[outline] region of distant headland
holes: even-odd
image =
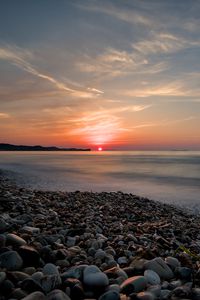
[[[87,148],[61,148],[53,146],[47,147],[42,146],[38,145],[33,146],[21,145],[15,145],[3,143],[0,143],[0,151],[91,151],[91,149]]]

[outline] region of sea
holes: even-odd
[[[20,152],[0,152],[0,168],[8,179],[14,180],[19,185],[26,188],[35,189],[57,191],[90,191],[95,192],[108,191],[120,191],[133,194],[163,202],[189,208],[196,212],[200,212],[200,151],[97,151],[99,152],[92,151],[84,152],[80,151],[68,152],[34,152],[30,151],[26,152]]]

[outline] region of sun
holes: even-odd
[[[98,147],[98,151],[102,151],[103,150],[102,147]]]

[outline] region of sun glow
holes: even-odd
[[[102,151],[103,150],[102,147],[98,147],[98,151]]]

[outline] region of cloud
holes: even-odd
[[[119,107],[107,109],[103,109],[96,111],[84,113],[79,117],[74,117],[68,120],[68,122],[71,122],[75,128],[72,129],[70,133],[72,135],[84,135],[86,139],[90,142],[97,145],[99,144],[103,145],[104,144],[112,141],[123,132],[127,132],[131,130],[123,125],[124,121],[123,117],[118,115],[124,112],[139,112],[150,107],[152,105],[131,105],[127,106]]]
[[[90,98],[98,96],[103,93],[103,92],[94,88],[79,88],[79,89],[67,86],[66,84],[58,80],[52,76],[47,75],[42,72],[38,71],[35,66],[32,65],[29,61],[30,57],[31,58],[33,59],[33,55],[30,51],[19,48],[20,47],[12,46],[12,47],[7,45],[6,47],[0,47],[0,59],[9,61],[10,63],[31,74],[35,76],[43,79],[51,83],[59,90],[65,91],[66,92],[73,96],[80,98]]]
[[[186,40],[185,38],[176,36],[170,33],[153,33],[152,37],[148,39],[137,42],[132,44],[133,49],[144,55],[153,54],[163,53],[164,54],[174,53],[186,48],[190,48],[194,46],[200,46],[200,41],[194,41]]]
[[[184,88],[181,82],[179,81],[173,81],[175,82],[160,85],[156,86],[152,86],[144,88],[132,90],[127,90],[123,92],[123,95],[130,97],[140,97],[142,98],[154,96],[184,96],[185,94]]]
[[[75,5],[81,9],[82,9],[93,12],[104,14],[112,17],[129,24],[137,24],[148,27],[150,27],[156,22],[151,18],[146,16],[138,11],[137,11],[133,9],[129,9],[123,8],[126,6],[122,6],[118,7],[117,5],[113,5],[112,3],[107,2],[100,6],[99,5],[95,5],[94,2],[90,2],[87,6],[84,2],[84,4],[77,4]]]
[[[0,120],[1,118],[4,119],[9,118],[11,116],[9,114],[0,112]]]

